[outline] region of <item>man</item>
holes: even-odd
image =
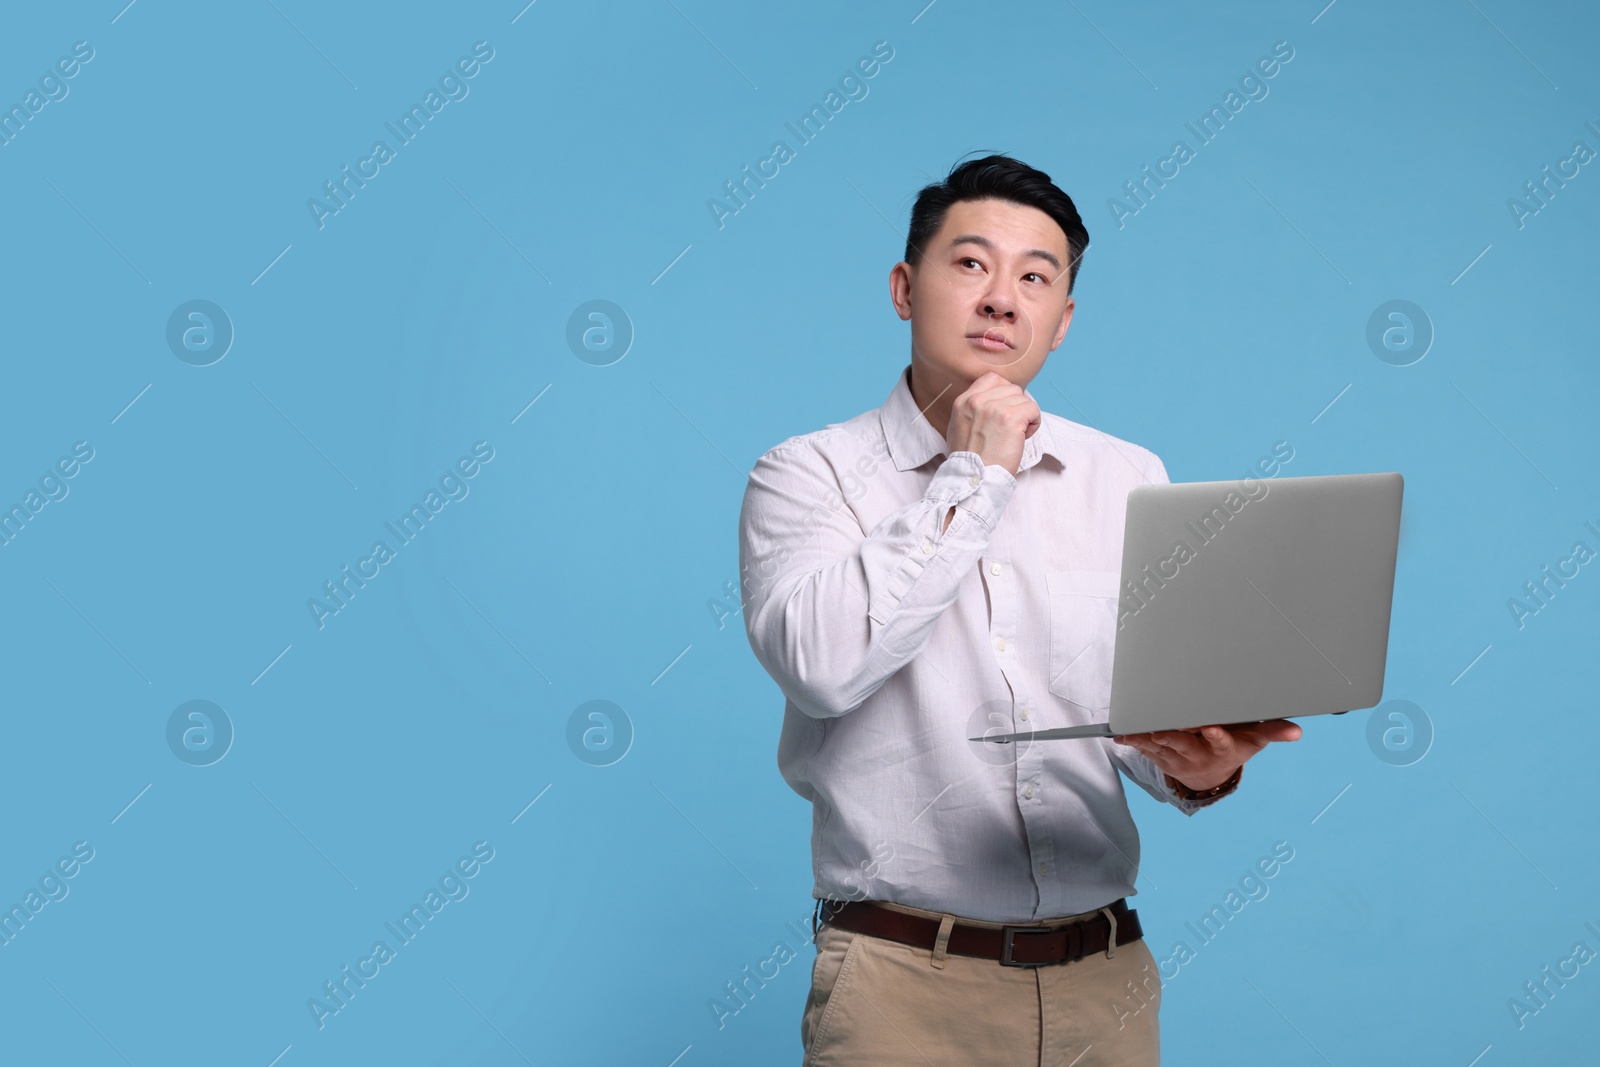
[[[1126,494],[1135,485],[1169,480],[1151,451],[1041,410],[1025,387],[1064,338],[1075,306],[1070,292],[1089,237],[1071,200],[1044,173],[1003,155],[963,163],[916,198],[904,260],[890,270],[891,301],[911,327],[911,358],[882,407],[776,445],[751,470],[739,524],[746,630],[755,654],[787,698],[777,761],[788,784],[814,805],[812,854],[819,915],[812,986],[801,1024],[807,1066],[919,1064],[1156,1065],[1160,979],[1126,896],[1133,894],[1140,847],[1118,772],[1188,815],[1236,788],[1244,761],[1274,740],[1297,740],[1301,728],[1287,721],[1111,738],[1002,746],[970,742],[968,737],[1102,721],[1107,717]]]

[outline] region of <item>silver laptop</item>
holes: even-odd
[[[1136,486],[1128,494],[1108,722],[974,738],[992,743],[1109,736],[1345,712],[1375,706],[1382,698],[1404,478],[1392,472]]]

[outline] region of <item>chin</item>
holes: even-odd
[[[923,361],[950,375],[962,378],[970,383],[991,370],[1011,380],[1015,368],[1024,364],[1024,354],[1011,349],[1005,352],[984,352],[962,341],[963,347],[954,352],[942,352],[931,356],[924,354]]]
[[[971,348],[962,362],[964,371],[970,379],[975,379],[990,370],[1010,379],[1013,371],[1024,363],[1025,353],[1020,353],[1015,350],[1008,350],[1004,352],[987,352]]]

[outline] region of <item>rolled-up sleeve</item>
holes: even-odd
[[[976,564],[1017,484],[1014,476],[1001,465],[984,465],[978,453],[954,451],[939,465],[922,497],[885,517],[868,532],[846,505],[834,467],[808,443],[783,444],[763,455],[750,473],[740,516],[740,567],[745,627],[755,656],[795,706],[814,718],[838,717],[858,707],[925,647],[938,619],[957,598],[961,582]],[[947,529],[943,519],[952,506],[956,511]]]

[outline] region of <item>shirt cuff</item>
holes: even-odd
[[[974,452],[962,450],[951,452],[936,472],[926,492],[926,498],[945,505],[959,505],[979,519],[990,532],[994,529],[1017,484],[1016,478],[1003,466],[996,464],[985,465],[980,455]]]

